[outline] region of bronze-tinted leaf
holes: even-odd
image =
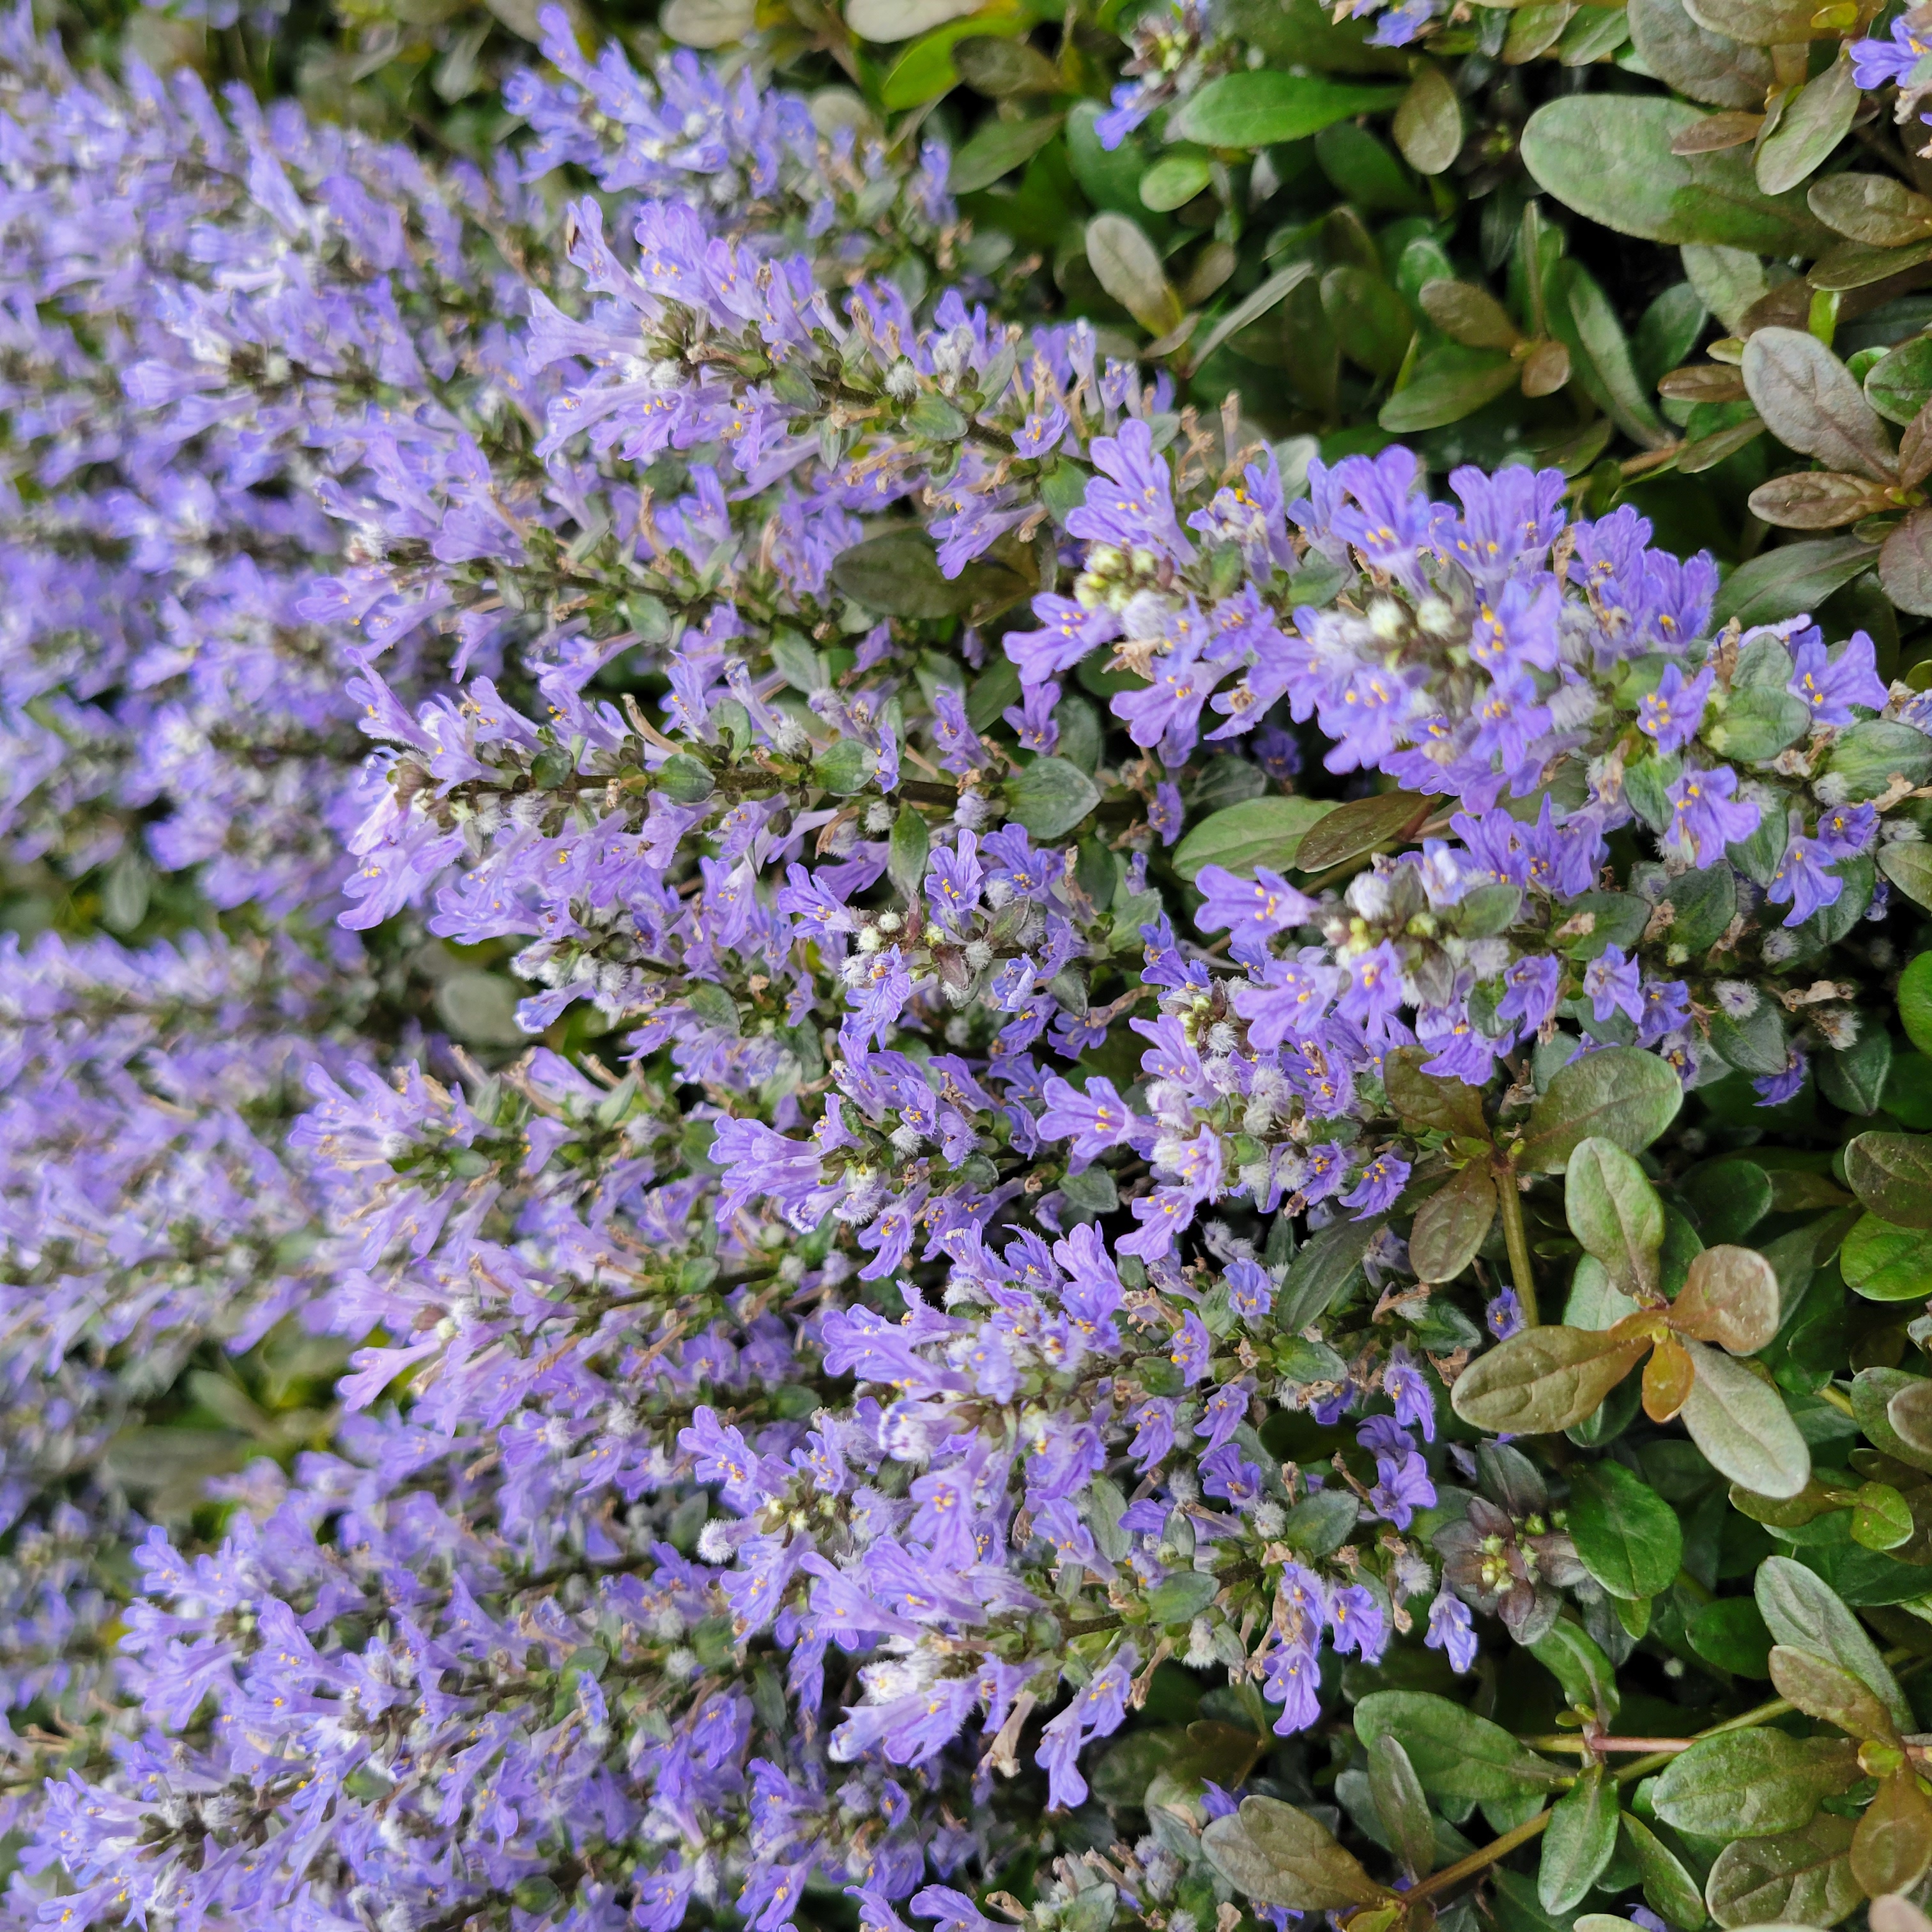
[[[1932,235],[1932,202],[1892,176],[1847,172],[1829,176],[1814,183],[1807,195],[1812,212],[1834,231],[1852,240],[1875,247],[1891,248],[1907,244]]]
[[[1765,521],[1781,527],[1815,530],[1838,527],[1894,507],[1885,485],[1839,472],[1800,472],[1771,479],[1754,490],[1748,501],[1750,511]]]
[[[1765,116],[1760,112],[1730,111],[1710,116],[1700,123],[1684,128],[1672,140],[1672,152],[1680,155],[1719,152],[1752,142],[1764,124]]]
[[[1389,1103],[1401,1120],[1414,1129],[1432,1130],[1469,1138],[1488,1140],[1490,1130],[1484,1114],[1482,1090],[1456,1078],[1430,1075],[1422,1071],[1424,1064],[1433,1057],[1430,1048],[1410,1046],[1397,1048],[1384,1060],[1384,1087]]]
[[[1496,1184],[1486,1166],[1478,1160],[1462,1168],[1417,1209],[1409,1239],[1409,1256],[1419,1282],[1438,1284],[1454,1280],[1475,1258],[1493,1222],[1496,1210]]]
[[[1906,1766],[1880,1780],[1877,1792],[1856,1828],[1850,1855],[1852,1872],[1869,1897],[1900,1893],[1916,1885],[1932,1864],[1932,1801],[1927,1798],[1911,1766]]]
[[[1430,320],[1451,339],[1468,346],[1508,349],[1522,339],[1521,332],[1501,303],[1488,292],[1472,284],[1452,280],[1437,280],[1426,284],[1420,290],[1419,301]]]
[[[1759,329],[1745,344],[1742,368],[1745,384],[1758,413],[1781,442],[1838,471],[1853,472],[1876,481],[1890,482],[1896,474],[1895,458],[1881,423],[1850,373],[1828,347],[1808,332],[1782,327]]]
[[[1526,1330],[1476,1359],[1457,1378],[1451,1390],[1453,1406],[1463,1420],[1491,1432],[1520,1434],[1551,1432],[1573,1427],[1588,1417],[1636,1365],[1650,1346],[1648,1337],[1552,1325]]]
[[[1915,614],[1932,615],[1932,509],[1919,508],[1914,511],[1887,536],[1879,555],[1879,577],[1886,594],[1898,608]]]
[[[1767,1346],[1776,1334],[1780,1313],[1780,1298],[1775,1270],[1762,1254],[1740,1246],[1720,1244],[1698,1254],[1691,1260],[1684,1286],[1669,1312],[1671,1324],[1678,1333],[1699,1340],[1716,1342],[1733,1354],[1752,1354]]]
[[[1690,1396],[1695,1376],[1694,1362],[1681,1342],[1667,1337],[1657,1345],[1645,1366],[1642,1388],[1644,1412],[1652,1421],[1662,1424],[1676,1418]]]
[[[1429,812],[1430,801],[1418,795],[1400,791],[1378,794],[1346,802],[1324,816],[1304,835],[1295,861],[1298,869],[1305,873],[1317,872],[1396,841]]]
[[[1898,1736],[1890,1715],[1878,1696],[1856,1677],[1840,1666],[1804,1649],[1780,1644],[1773,1646],[1769,1659],[1770,1674],[1780,1695],[1810,1716],[1832,1724],[1855,1738],[1896,1744]]]
[[[1714,362],[1688,365],[1667,373],[1658,382],[1658,392],[1666,398],[1696,403],[1720,403],[1742,400],[1747,394],[1742,378],[1736,367]]]

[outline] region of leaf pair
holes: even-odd
[[[1478,1359],[1454,1383],[1451,1400],[1459,1416],[1492,1433],[1546,1433],[1575,1427],[1586,1420],[1647,1355],[1642,1394],[1647,1412],[1660,1422],[1681,1414],[1693,1440],[1715,1468],[1746,1489],[1771,1498],[1796,1496],[1810,1480],[1810,1453],[1774,1386],[1732,1358],[1762,1348],[1776,1334],[1780,1312],[1776,1275],[1762,1256],[1751,1250],[1720,1246],[1694,1258],[1684,1289],[1675,1303],[1648,1306],[1600,1331],[1554,1325],[1525,1330]]]

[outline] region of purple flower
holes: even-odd
[[[1196,923],[1204,932],[1231,928],[1238,937],[1262,940],[1312,920],[1318,916],[1315,903],[1270,869],[1257,866],[1252,881],[1241,879],[1218,865],[1202,866],[1196,879],[1196,887],[1204,896],[1204,902],[1196,914]]]
[[[1278,1736],[1289,1736],[1310,1728],[1320,1720],[1320,1667],[1316,1651],[1310,1645],[1295,1642],[1277,1645],[1268,1654],[1263,1670],[1262,1688],[1267,1699],[1284,1706],[1272,1728]]]
[[[1932,80],[1932,46],[1918,38],[1910,13],[1894,19],[1890,24],[1891,43],[1872,37],[1852,42],[1850,50],[1854,84],[1862,91],[1874,91],[1888,83],[1896,83],[1904,90],[1918,91]]]
[[[1191,561],[1196,553],[1174,517],[1169,464],[1153,448],[1151,430],[1145,422],[1136,417],[1124,423],[1116,436],[1097,438],[1090,446],[1090,457],[1099,473],[1088,482],[1084,504],[1069,514],[1066,528],[1076,539],[1113,545],[1127,552],[1144,548],[1173,562]]]
[[[1375,1595],[1365,1586],[1352,1585],[1332,1592],[1328,1610],[1336,1649],[1342,1654],[1358,1654],[1366,1664],[1378,1661],[1388,1636],[1387,1618]]]
[[[1486,1307],[1486,1322],[1498,1341],[1505,1340],[1522,1330],[1525,1324],[1520,1301],[1514,1287],[1504,1286]]]
[[[1754,1080],[1752,1084],[1759,1096],[1758,1105],[1768,1107],[1781,1105],[1795,1098],[1803,1086],[1808,1069],[1808,1057],[1794,1048],[1789,1051],[1786,1064],[1783,1071]]]
[[[1792,909],[1783,922],[1786,927],[1798,926],[1818,910],[1835,903],[1844,891],[1843,879],[1825,868],[1833,856],[1817,841],[1803,835],[1795,820],[1785,849],[1766,892],[1767,898],[1774,904],[1790,903]]]
[[[1527,955],[1516,961],[1504,974],[1505,993],[1496,1007],[1498,1020],[1519,1024],[1526,1035],[1537,1033],[1554,1015],[1562,975],[1562,962],[1547,955]]]
[[[1391,1351],[1383,1376],[1383,1391],[1394,1402],[1396,1420],[1404,1426],[1419,1428],[1426,1442],[1435,1440],[1435,1411],[1432,1394],[1420,1369],[1406,1343],[1398,1343]]]
[[[1820,848],[1835,860],[1857,856],[1869,848],[1877,833],[1879,821],[1876,809],[1868,802],[1854,805],[1840,805],[1820,814],[1814,838]]]
[[[1185,1316],[1180,1328],[1174,1334],[1169,1351],[1170,1360],[1181,1370],[1185,1384],[1191,1387],[1208,1373],[1212,1346],[1211,1338],[1198,1314],[1190,1310]]]
[[[1470,1609],[1459,1598],[1445,1588],[1437,1594],[1430,1605],[1425,1642],[1427,1646],[1443,1650],[1456,1672],[1466,1673],[1473,1667],[1479,1648]]]
[[[1875,647],[1868,633],[1857,631],[1832,658],[1815,626],[1796,644],[1794,672],[1786,688],[1807,704],[1816,724],[1844,727],[1853,722],[1852,706],[1881,712],[1888,700],[1888,692],[1876,674]]]
[[[1635,1024],[1644,1017],[1645,1004],[1638,963],[1624,955],[1621,947],[1613,944],[1606,946],[1602,954],[1586,967],[1582,982],[1584,995],[1592,1000],[1593,1018],[1600,1024],[1618,1012]]]
[[[1730,766],[1720,766],[1706,770],[1688,770],[1667,788],[1666,797],[1674,808],[1670,836],[1688,850],[1695,862],[1702,866],[1714,862],[1726,845],[1748,839],[1758,826],[1761,814],[1756,804],[1736,800],[1737,778]]]
[[[1654,740],[1661,752],[1676,753],[1695,736],[1700,724],[1714,675],[1708,665],[1687,682],[1679,667],[1673,663],[1666,667],[1656,689],[1639,700],[1637,728]]]
[[[1355,1208],[1358,1220],[1388,1210],[1406,1185],[1412,1167],[1390,1150],[1384,1150],[1367,1164],[1353,1190],[1341,1197],[1342,1204]]]

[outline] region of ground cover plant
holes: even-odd
[[[499,19],[472,89],[424,80],[478,23],[452,10],[358,94],[344,40],[260,58],[268,21],[9,20],[1,37],[0,1176],[0,1784],[9,1925],[765,1932],[1232,1932],[1319,1916],[1361,1932],[1856,1924],[1920,1932],[1932,1853],[1932,182],[1922,178],[1927,22],[1846,6],[1071,10],[673,4],[654,22]]]

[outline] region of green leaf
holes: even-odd
[[[1880,358],[1866,373],[1864,386],[1867,398],[1881,416],[1901,428],[1910,424],[1932,394],[1932,336],[1923,335],[1911,338]]]
[[[957,82],[958,75],[952,59],[952,49],[959,40],[970,37],[1023,34],[1032,23],[1030,15],[993,5],[966,19],[950,21],[914,41],[895,63],[880,87],[880,104],[889,112],[896,112],[922,105],[945,94]]]
[[[1202,1834],[1202,1847],[1210,1866],[1239,1892],[1256,1903],[1304,1911],[1339,1910],[1348,1906],[1377,1904],[1389,1895],[1320,1823],[1293,1807],[1272,1798],[1252,1795],[1244,1800],[1238,1813],[1210,1821]]]
[[[1741,370],[1753,404],[1772,431],[1789,447],[1816,458],[1828,470],[1852,472],[1880,482],[1894,480],[1897,465],[1889,440],[1856,379],[1827,346],[1808,331],[1768,326],[1755,332],[1745,344]]]
[[[1736,877],[1732,866],[1726,862],[1683,874],[1670,884],[1666,900],[1672,908],[1673,918],[1665,943],[1672,947],[1681,945],[1690,955],[1708,950],[1726,932],[1736,910]]]
[[[1736,150],[1682,156],[1672,152],[1672,140],[1706,118],[1695,107],[1661,97],[1599,94],[1560,97],[1538,108],[1523,128],[1520,148],[1525,165],[1539,185],[1576,212],[1616,232],[1668,244],[1713,244],[1767,254],[1816,253],[1826,232],[1797,196],[1768,196],[1756,185],[1748,158]]]
[[[1217,320],[1205,334],[1189,345],[1189,367],[1197,369],[1226,340],[1259,319],[1315,274],[1315,264],[1302,261],[1282,268]]]
[[[1435,176],[1447,171],[1460,152],[1465,134],[1461,106],[1454,88],[1438,65],[1426,61],[1419,64],[1414,78],[1396,110],[1391,131],[1405,160],[1420,174]]]
[[[1898,1006],[1902,1024],[1909,1039],[1922,1054],[1932,1052],[1932,950],[1916,954],[1901,974],[1898,989]]]
[[[1849,1854],[1854,1831],[1851,1821],[1822,1811],[1802,1829],[1771,1836],[1736,1839],[1725,1846],[1711,1868],[1705,1892],[1709,1909],[1719,1925],[1728,1928],[1780,1922],[1803,1926],[1830,1926],[1848,1914],[1864,1896],[1851,1870]]]
[[[1872,1213],[1899,1227],[1932,1229],[1932,1137],[1870,1132],[1855,1136],[1845,1150],[1846,1180],[1861,1202]]]
[[[1734,110],[1760,109],[1774,80],[1770,60],[1759,48],[1746,46],[1692,21],[1680,0],[1630,0],[1629,26],[1634,46],[1648,70],[1681,95],[1715,106]]]
[[[1845,729],[1834,746],[1826,769],[1840,781],[1838,789],[1850,802],[1863,802],[1886,790],[1894,776],[1903,776],[1916,784],[1932,777],[1932,742],[1912,727],[1893,720],[1864,719]]]
[[[1379,273],[1349,263],[1329,269],[1320,287],[1324,311],[1344,355],[1378,380],[1393,377],[1401,368],[1414,334],[1414,318],[1407,304]]]
[[[1772,1210],[1773,1195],[1770,1176],[1754,1162],[1740,1158],[1722,1160],[1694,1169],[1680,1184],[1681,1192],[1696,1216],[1700,1235],[1713,1245],[1739,1240]]]
[[[1600,1586],[1612,1596],[1628,1600],[1660,1595],[1674,1580],[1682,1564],[1682,1531],[1675,1510],[1623,1464],[1606,1460],[1578,1466],[1573,1476],[1568,1527],[1580,1559]]]
[[[1168,157],[1155,164],[1141,179],[1138,192],[1143,205],[1157,212],[1167,212],[1185,206],[1208,187],[1211,173],[1210,163],[1204,155],[1184,154]]]
[[[1846,1238],[1840,1252],[1840,1265],[1845,1285],[1864,1299],[1880,1303],[1922,1300],[1932,1296],[1932,1230],[1901,1228],[1869,1213],[1861,1218]]]
[[[1757,184],[1766,194],[1776,196],[1796,188],[1811,176],[1829,157],[1849,131],[1861,97],[1848,58],[1840,57],[1807,83],[1787,105],[1776,128],[1757,149],[1754,170]]]
[[[1572,1912],[1594,1885],[1615,1851],[1619,1810],[1617,1788],[1600,1764],[1593,1764],[1580,1776],[1575,1786],[1556,1802],[1545,1833],[1538,1870],[1538,1898],[1544,1910],[1556,1915]]]
[[[1866,1116],[1876,1112],[1881,1108],[1894,1055],[1890,1037],[1875,1015],[1859,1013],[1858,1035],[1849,1048],[1824,1049],[1815,1063],[1820,1090],[1828,1100],[1849,1112]]]
[[[1922,842],[1899,842],[1881,845],[1877,855],[1878,868],[1906,896],[1922,907],[1932,908],[1932,845]]]
[[[1901,1731],[1915,1731],[1917,1726],[1904,1694],[1858,1620],[1826,1580],[1789,1557],[1766,1557],[1759,1566],[1754,1586],[1766,1625],[1778,1642],[1838,1663],[1878,1699]]]
[[[1681,1414],[1685,1427],[1701,1452],[1718,1472],[1758,1495],[1776,1498],[1795,1496],[1805,1487],[1810,1474],[1810,1451],[1775,1386],[1726,1354],[1687,1340],[1681,1344],[1692,1356],[1696,1376]]]
[[[1007,782],[1005,790],[1009,814],[1035,837],[1044,840],[1060,838],[1080,824],[1099,802],[1100,792],[1087,775],[1068,760],[1056,757],[1038,757]]]
[[[1722,756],[1750,764],[1766,761],[1806,734],[1810,727],[1811,713],[1804,701],[1785,690],[1754,686],[1734,691],[1723,709],[1702,731],[1705,742]]]
[[[1012,121],[986,119],[952,158],[947,182],[948,191],[956,195],[974,193],[989,186],[1024,164],[1054,136],[1064,123],[1063,116],[1049,115],[1030,119]]]
[[[1664,1237],[1663,1203],[1637,1162],[1614,1142],[1594,1136],[1580,1143],[1570,1156],[1566,1171],[1565,1209],[1570,1228],[1585,1250],[1603,1264],[1616,1292],[1634,1298],[1657,1288],[1658,1256]]]
[[[1897,1730],[1884,1706],[1864,1684],[1842,1667],[1805,1649],[1779,1644],[1772,1648],[1768,1659],[1772,1681],[1780,1695],[1809,1716],[1834,1724],[1855,1739],[1897,1742]]]
[[[1493,1223],[1497,1206],[1494,1180],[1483,1163],[1472,1161],[1420,1205],[1415,1214],[1408,1242],[1410,1259],[1419,1282],[1443,1284],[1454,1280],[1477,1256]]]
[[[1916,1468],[1932,1472],[1932,1428],[1924,1426],[1919,1418],[1932,1424],[1932,1383],[1894,1370],[1876,1367],[1864,1370],[1853,1378],[1850,1392],[1856,1420],[1869,1441],[1883,1454]],[[1900,1415],[1912,1430],[1910,1439],[1893,1425],[1891,1412],[1894,1402],[1910,1396],[1900,1406]]]
[[[1528,1434],[1554,1432],[1584,1422],[1651,1347],[1648,1339],[1550,1324],[1522,1331],[1474,1360],[1456,1380],[1450,1393],[1455,1412],[1465,1420],[1490,1433]]]
[[[1438,278],[1424,284],[1420,292],[1420,305],[1432,322],[1456,343],[1468,347],[1509,350],[1525,339],[1508,311],[1491,293],[1478,286],[1450,278]]]
[[[1812,10],[1808,0],[1686,0],[1690,16],[1707,28],[1730,33],[1742,42],[1767,47],[1806,42],[1816,31],[1810,24]]]
[[[1398,1857],[1412,1879],[1424,1878],[1435,1868],[1436,1844],[1435,1825],[1424,1790],[1404,1748],[1394,1736],[1379,1736],[1366,1748],[1367,1774],[1375,1808]]]
[[[1384,404],[1377,419],[1381,427],[1396,434],[1408,434],[1443,427],[1464,418],[1519,383],[1521,366],[1501,350],[1474,350],[1453,345],[1431,350],[1420,358],[1410,380]]]
[[[1704,1900],[1694,1878],[1677,1858],[1642,1820],[1626,1814],[1621,1823],[1623,1837],[1638,1865],[1646,1899],[1653,1909],[1673,1925],[1694,1929],[1702,1926],[1707,1916]]]
[[[1394,842],[1430,808],[1430,800],[1415,794],[1397,791],[1378,794],[1338,805],[1304,834],[1296,861],[1297,868],[1307,874],[1320,872]]]
[[[1402,90],[1336,81],[1319,76],[1265,70],[1231,73],[1210,82],[1189,98],[1169,124],[1168,136],[1217,148],[1252,148],[1300,140],[1342,120],[1394,108],[1402,99]]]
[[[1220,1587],[1219,1579],[1210,1574],[1192,1570],[1180,1570],[1170,1574],[1148,1594],[1148,1606],[1151,1622],[1156,1624],[1190,1622],[1213,1601]]]
[[[1227,1787],[1244,1780],[1263,1748],[1262,1740],[1252,1732],[1210,1720],[1184,1726],[1162,1726],[1130,1732],[1108,1745],[1094,1762],[1090,1777],[1094,1796],[1102,1804],[1114,1809],[1141,1807],[1149,1785],[1157,1775],[1165,1774],[1184,1786],[1209,1778]]]
[[[1353,121],[1340,121],[1316,135],[1314,151],[1318,166],[1342,197],[1364,214],[1415,214],[1426,212],[1430,202],[1388,146],[1366,128]]]
[[[1654,1815],[1677,1831],[1719,1840],[1798,1831],[1810,1823],[1822,1798],[1845,1790],[1858,1774],[1855,1747],[1845,1741],[1822,1738],[1797,1739],[1776,1730],[1754,1729],[1703,1739],[1674,1757],[1651,1789]]]
[[[964,614],[984,596],[998,580],[1013,576],[998,566],[970,565],[957,578],[946,578],[940,568],[933,541],[923,530],[902,528],[886,532],[846,549],[832,568],[834,582],[839,591],[874,611],[912,618],[938,618]]]
[[[1642,1150],[1671,1124],[1682,1106],[1682,1091],[1677,1075],[1668,1064],[1654,1054],[1630,1048],[1611,1047],[1560,1069],[1532,1108],[1520,1145],[1520,1165],[1527,1173],[1561,1173],[1578,1145],[1592,1137],[1606,1138],[1631,1154]]]
[[[1530,1751],[1505,1730],[1448,1699],[1417,1691],[1377,1691],[1360,1700],[1355,1708],[1355,1731],[1366,1748],[1385,1735],[1400,1740],[1424,1790],[1438,1798],[1484,1803],[1504,1803],[1553,1786],[1564,1774],[1559,1768]]]
[[[1192,882],[1204,865],[1218,865],[1240,877],[1252,877],[1258,866],[1281,872],[1295,866],[1305,833],[1318,820],[1336,808],[1334,802],[1294,796],[1270,796],[1248,800],[1213,814],[1190,830],[1175,848],[1172,862],[1182,878]]]
[[[1297,1334],[1326,1313],[1330,1305],[1358,1274],[1363,1255],[1382,1223],[1382,1216],[1334,1221],[1310,1238],[1296,1254],[1276,1303],[1273,1318],[1277,1333]]]
[[[1708,1034],[1712,1047],[1728,1065],[1754,1076],[1766,1076],[1783,1072],[1788,1058],[1784,1030],[1777,1010],[1768,1001],[1762,1000],[1756,1009],[1742,1020],[1735,1020],[1720,1010],[1712,1015]]]
[[[1292,1550],[1313,1561],[1327,1556],[1346,1541],[1360,1514],[1354,1496],[1337,1487],[1318,1491],[1304,1498],[1288,1511],[1280,1539]]]
[[[924,817],[914,806],[902,806],[894,821],[889,850],[888,870],[892,881],[905,899],[915,905],[920,904],[930,847],[930,832]]]
[[[1749,1678],[1762,1678],[1768,1676],[1768,1658],[1773,1641],[1755,1603],[1748,1598],[1724,1598],[1705,1605],[1690,1622],[1686,1632],[1691,1648],[1700,1656],[1721,1668]]]
[[[1734,617],[1746,628],[1773,622],[1814,608],[1875,562],[1876,548],[1849,536],[1794,543],[1764,551],[1734,571],[1720,586],[1713,607],[1712,623],[1720,626]]]
[[[1888,248],[1904,246],[1932,236],[1932,202],[1892,176],[1849,172],[1826,176],[1814,182],[1808,192],[1808,203],[1815,214],[1835,232],[1869,246]],[[1877,405],[1868,371],[1866,394]]]
[[[1125,214],[1108,212],[1094,215],[1086,226],[1085,243],[1088,260],[1102,290],[1156,338],[1166,336],[1177,327],[1185,310],[1180,297],[1166,278],[1159,254],[1139,224]]]
[[[1560,1617],[1548,1631],[1526,1647],[1556,1677],[1570,1708],[1592,1716],[1606,1726],[1613,1719],[1621,1704],[1614,1667],[1595,1642],[1578,1625]]]
[[[1578,263],[1563,263],[1552,291],[1552,320],[1577,360],[1576,369],[1586,390],[1625,433],[1645,447],[1658,448],[1672,439],[1652,409],[1646,388],[1639,380],[1617,312],[1594,279]]]
[[[854,34],[866,41],[888,44],[912,40],[945,23],[975,11],[980,0],[848,0],[844,11],[844,22]]]
[[[812,769],[814,779],[835,796],[848,796],[862,790],[871,781],[878,767],[878,754],[858,740],[847,739],[837,741],[814,758]]]

